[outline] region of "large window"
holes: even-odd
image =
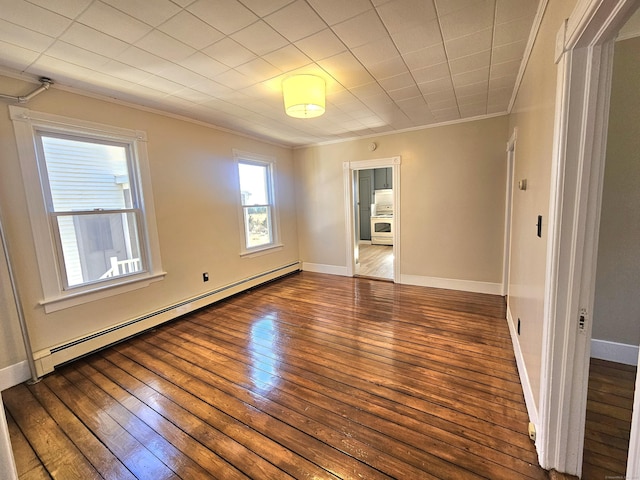
[[[88,123],[31,111],[18,107],[11,107],[19,149],[37,255],[45,297],[42,302],[47,311],[52,311],[142,286],[161,276],[159,252],[147,166],[144,133]]]
[[[273,180],[274,161],[247,154],[241,155],[236,153],[239,181],[241,213],[243,232],[243,246],[242,250],[244,254],[268,249],[278,246],[277,224]]]

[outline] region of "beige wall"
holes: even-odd
[[[401,274],[500,284],[502,280],[503,241],[506,167],[507,116],[372,138],[294,150],[296,174],[299,236],[301,259],[305,262],[346,268],[346,247],[343,162],[401,156]],[[375,152],[370,152],[368,147],[372,141],[379,145]]]
[[[640,297],[638,289],[640,285],[640,91],[640,37],[616,43],[615,50],[607,149],[597,268],[593,332],[592,338],[633,345],[640,345]]]
[[[515,180],[527,179],[527,188],[524,192],[515,188],[513,198],[511,255],[509,297],[509,307],[514,323],[521,319],[521,331],[519,341],[536,407],[539,397],[542,350],[543,316],[543,300],[545,281],[551,165],[556,87],[556,66],[554,62],[555,39],[564,19],[569,17],[575,3],[573,0],[549,1],[510,119],[510,132],[517,127],[517,139],[515,155]],[[542,238],[537,237],[536,225],[538,214],[543,216]]]
[[[5,257],[0,250],[0,354],[0,369],[16,364],[25,360],[26,358],[13,295],[10,284]]]
[[[5,228],[10,244],[34,350],[38,351],[159,309],[227,284],[299,260],[294,201],[292,150],[168,117],[51,88],[27,104],[30,109],[121,127],[147,131],[148,151],[163,267],[167,274],[165,279],[146,288],[52,313],[47,315],[38,304],[42,296],[22,180],[13,132],[6,103],[0,103],[0,144],[2,148],[2,173],[0,177],[0,204]],[[275,157],[281,231],[284,248],[280,251],[252,258],[240,258],[240,229],[234,163],[232,153],[233,148]],[[2,333],[0,351],[11,351],[14,338],[3,333],[16,331],[13,317],[2,314]],[[2,78],[3,92],[19,94],[33,87],[10,78]],[[13,362],[18,352],[2,358],[2,362]],[[201,274],[209,271],[210,281],[203,284]]]

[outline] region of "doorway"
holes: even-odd
[[[365,277],[387,280],[393,280],[394,276],[393,233],[393,212],[392,167],[380,167],[382,168],[355,170],[353,175],[358,179],[354,182],[357,187],[356,198],[358,203],[357,207],[358,221],[356,226],[358,247],[355,262],[355,275]]]
[[[360,276],[399,282],[400,278],[399,267],[400,245],[400,157],[394,157],[374,160],[344,162],[344,177],[347,230],[347,275],[352,276]]]

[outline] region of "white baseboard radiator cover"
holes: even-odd
[[[34,357],[38,376],[42,376],[53,371],[55,367],[131,337],[161,324],[239,293],[297,271],[301,269],[300,262],[295,262],[249,277],[152,312],[117,324],[110,327],[53,347],[35,352]]]

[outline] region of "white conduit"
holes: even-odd
[[[25,351],[31,375],[30,383],[37,383],[39,380],[37,373],[36,366],[34,361],[32,348],[22,306],[9,255],[6,239],[2,225],[0,220],[0,237],[7,266],[11,286],[19,322],[23,339]]]
[[[17,96],[2,94],[0,94],[0,98],[11,100],[23,104],[27,103],[30,100],[37,95],[48,89],[53,84],[52,80],[46,77],[41,77],[40,79],[41,85],[30,93],[24,96]]]

